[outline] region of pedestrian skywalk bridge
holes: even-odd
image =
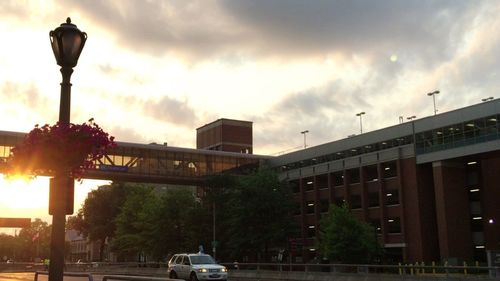
[[[195,185],[202,184],[208,176],[230,171],[242,171],[256,167],[263,161],[271,157],[269,156],[196,149],[184,148],[155,144],[142,144],[123,142],[117,142],[117,146],[110,150],[108,154],[96,162],[96,168],[85,173],[84,178],[90,179],[113,180],[140,182]],[[16,132],[0,131],[0,173],[5,167],[5,163],[12,148],[23,140],[25,134]]]

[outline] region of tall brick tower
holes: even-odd
[[[253,145],[252,122],[222,118],[198,128],[197,129],[197,149],[203,149],[252,154],[253,152]]]

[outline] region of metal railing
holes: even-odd
[[[377,275],[382,274],[398,276],[433,277],[451,277],[474,278],[500,278],[500,267],[494,267],[480,266],[479,264],[456,266],[429,264],[420,263],[391,265],[380,265],[370,264],[366,265],[358,264],[325,264],[317,263],[313,264],[281,263],[242,263],[235,262],[231,263],[221,263],[228,268],[229,272],[237,273],[238,270],[249,272],[253,271],[258,272],[307,272],[312,274],[317,273],[340,273],[371,275]],[[155,276],[158,277],[163,276],[162,280],[169,280],[165,277],[168,275],[166,263],[141,263],[133,262],[125,263],[94,262],[85,264],[79,263],[66,263],[66,269],[72,272],[65,272],[65,276],[87,277],[92,281],[91,273],[109,274],[109,278],[119,276],[114,274],[131,274]],[[37,280],[39,274],[47,274],[47,272],[38,270],[40,264],[28,263],[17,263],[13,264],[1,264],[6,267],[0,271],[9,272],[35,272],[35,281]],[[141,277],[136,281],[142,281]]]
[[[500,267],[494,267],[480,266],[477,264],[472,266],[465,264],[462,266],[435,265],[435,264],[426,265],[422,263],[390,265],[360,264],[308,264],[264,263],[241,263],[236,262],[232,263],[221,263],[231,270],[250,270],[261,271],[318,272],[345,273],[366,274],[381,274],[404,275],[417,275],[426,276],[447,277],[451,276],[474,277],[500,278]]]
[[[94,280],[92,274],[85,273],[81,273],[71,272],[72,273],[66,272],[65,271],[64,276],[75,277],[87,277],[89,281],[93,281]],[[46,275],[50,274],[46,271],[37,271],[35,272],[34,281],[38,281],[38,276],[41,275]]]
[[[150,281],[148,280],[155,281],[168,281],[181,280],[179,279],[174,279],[158,277],[138,276],[115,275],[114,275],[105,275],[102,277],[102,281],[113,280],[132,281]]]

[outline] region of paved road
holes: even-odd
[[[0,273],[0,281],[33,281],[34,279],[35,274],[33,273]],[[65,276],[63,281],[84,281],[88,280],[87,278],[83,277],[69,277]],[[48,280],[47,275],[39,275],[38,280],[41,281],[46,281]],[[102,275],[93,275],[94,281],[101,281],[102,279]]]
[[[4,273],[0,272],[0,281],[33,281],[34,279],[35,273]],[[64,276],[64,281],[89,281],[88,277],[76,277]],[[92,274],[93,281],[102,281],[103,275],[96,274]],[[38,277],[38,281],[48,281],[48,276],[40,274]],[[152,281],[154,279],[156,280],[169,279],[165,277],[150,277]],[[125,275],[128,277],[136,277],[131,275]],[[139,278],[145,278],[145,276],[137,276]]]

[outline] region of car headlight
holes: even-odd
[[[221,272],[227,272],[227,268],[225,267],[224,266],[221,270]]]
[[[205,268],[201,268],[197,270],[199,271],[197,272],[205,273],[209,271]]]

